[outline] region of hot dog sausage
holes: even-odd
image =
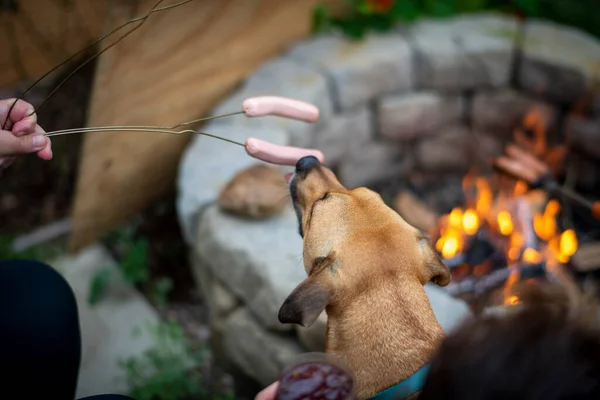
[[[319,117],[319,111],[317,107],[311,104],[302,101],[276,96],[260,96],[246,99],[242,105],[242,109],[247,117],[259,117],[269,115],[274,115],[309,122],[316,122]]]
[[[324,161],[324,156],[321,151],[314,149],[306,149],[288,146],[283,146],[277,145],[254,138],[248,138],[245,143],[245,147],[248,154],[253,157],[269,163],[281,165],[295,166],[298,160],[303,157],[311,155],[316,157],[322,164]]]

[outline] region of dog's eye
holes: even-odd
[[[320,200],[324,200],[328,198],[329,197],[329,193],[325,193],[320,199]]]

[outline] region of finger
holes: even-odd
[[[51,146],[51,142],[49,138],[47,138],[47,145],[41,150],[37,152],[38,157],[43,160],[48,161],[52,159],[53,158],[53,154]]]
[[[3,116],[2,120],[3,123],[6,115],[12,106],[12,109],[8,118],[10,122],[15,123],[28,118],[34,118],[37,122],[37,114],[29,115],[35,112],[34,106],[29,103],[25,101],[20,99],[15,104],[16,98],[6,100],[2,101],[3,106],[0,110]],[[33,124],[35,127],[35,122]],[[16,104],[13,106],[11,105]]]
[[[48,144],[49,139],[43,135],[36,134],[23,136],[24,137],[17,137],[10,132],[6,131],[0,131],[0,156],[8,156],[31,153],[45,149]]]
[[[11,129],[13,133],[17,136],[21,136],[33,133],[37,125],[37,113],[32,115],[24,118],[20,120],[15,122]]]
[[[44,160],[48,161],[52,159],[53,155],[51,145],[52,147],[50,138],[46,137],[48,140],[46,147],[37,153],[38,157]],[[37,134],[43,134],[46,132],[38,125],[36,125],[34,129],[34,133]]]
[[[279,381],[277,381],[268,386],[256,395],[255,400],[275,400],[279,384]]]

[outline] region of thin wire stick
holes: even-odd
[[[148,17],[154,12],[167,10],[173,8],[183,5],[190,2],[195,0],[187,0],[174,4],[174,5],[157,8],[155,7],[159,4],[165,0],[160,0],[154,8],[144,17],[142,22],[134,28],[122,36],[113,43],[90,58],[82,63],[76,68],[71,72],[62,81],[30,115],[32,115],[45,105],[50,98],[78,71],[84,66],[108,50],[113,47],[124,39],[142,26],[145,22]]]
[[[190,125],[201,121],[241,114],[245,113],[242,111],[236,112],[215,116],[201,118],[185,122],[172,126],[168,127],[164,126],[137,126],[133,125],[121,126],[113,126],[93,127],[75,128],[53,131],[52,134],[83,133],[89,131],[95,131],[99,129],[113,129],[118,130],[122,128],[149,129],[154,129],[173,130],[180,127]],[[47,132],[45,136],[50,136]]]
[[[23,92],[18,96],[16,100],[11,106],[8,112],[9,116],[17,102],[35,86],[41,81],[53,72],[72,60],[79,55],[87,51],[105,39],[126,26],[136,22],[141,21],[143,22],[129,32],[123,37],[119,41],[123,38],[141,27],[152,13],[167,10],[182,5],[195,0],[188,0],[169,6],[157,8],[164,0],[159,0],[149,12],[143,16],[133,19],[114,29],[110,32],[102,36],[88,46],[86,46],[51,69],[35,81]],[[86,63],[100,55],[102,53],[98,53],[89,60]],[[3,131],[5,129],[8,118],[7,119],[2,126]],[[115,42],[109,48],[118,43],[119,42]],[[45,103],[53,93],[43,102]],[[35,113],[40,107],[33,111]],[[73,72],[76,72],[82,65]],[[69,79],[72,74],[66,78]],[[64,84],[65,80],[60,84]]]
[[[151,132],[166,133],[176,135],[187,133],[197,134],[206,136],[241,146],[245,148],[245,144],[229,139],[203,132],[195,131],[190,129],[181,131],[176,131],[153,127],[147,127],[143,128],[124,126],[120,127],[115,127],[84,128],[77,130],[71,130],[67,132],[63,131],[52,131],[45,134],[49,137],[66,135],[78,133],[101,132],[118,132],[122,131],[133,132]]]

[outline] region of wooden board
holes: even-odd
[[[290,44],[308,35],[311,27],[312,11],[318,0],[197,0],[181,7],[152,15],[144,26],[114,48],[103,54],[98,66],[88,125],[158,125],[165,126],[192,119],[205,114],[246,76],[264,62],[276,56]],[[69,248],[74,251],[92,242],[118,224],[145,208],[174,185],[179,160],[188,138],[154,133],[111,132],[86,134],[72,214],[73,231]],[[140,10],[151,8],[151,2],[143,1]]]
[[[14,88],[17,84],[29,79],[35,79],[94,40],[103,33],[107,19],[107,10],[108,0],[18,0],[18,11],[14,13],[5,11],[0,13],[0,69],[0,89],[8,90]]]

